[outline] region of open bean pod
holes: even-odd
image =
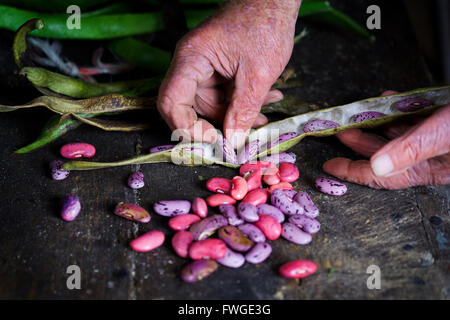
[[[257,154],[249,160],[263,159],[268,154],[286,151],[298,143],[307,136],[315,136],[320,137],[333,135],[339,132],[352,128],[373,128],[387,123],[406,115],[430,113],[445,105],[450,103],[450,86],[420,89],[388,96],[371,98],[344,105],[301,114],[268,124],[252,132],[249,137],[249,143],[258,140],[260,147]],[[164,151],[135,157],[122,161],[106,163],[94,162],[74,161],[64,164],[62,170],[87,170],[134,164],[142,164],[160,162],[172,162],[179,165],[193,166],[217,164],[238,169],[239,164],[224,162],[223,153],[217,158],[214,152],[215,144],[199,143],[186,144],[180,143],[170,151]],[[337,123],[338,127],[316,131],[304,132],[303,128],[305,124],[315,120],[325,120]],[[377,112],[375,118],[363,117],[367,119],[358,122],[354,122],[354,116],[366,111]],[[274,138],[287,134],[293,138],[285,140],[281,139],[279,144],[273,143]],[[185,151],[194,149],[192,148],[203,149],[203,157],[198,153]],[[413,109],[414,111],[405,112],[405,100],[408,104],[409,110]],[[417,109],[417,104],[421,104],[422,109]],[[270,149],[266,147],[270,142]],[[380,117],[379,112],[385,115]],[[424,99],[428,103],[423,103]]]

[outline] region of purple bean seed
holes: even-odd
[[[226,226],[219,229],[218,233],[218,237],[222,240],[232,249],[241,252],[245,252],[249,250],[255,243],[251,240],[237,228],[233,226]]]
[[[250,203],[242,202],[238,205],[238,206],[237,210],[240,217],[246,221],[249,222],[254,222],[259,220],[259,217],[257,213],[257,207]]]
[[[258,242],[245,256],[246,261],[253,264],[257,264],[262,262],[267,259],[270,255],[272,251],[272,248],[269,243],[265,242]]]
[[[219,158],[224,160],[225,162],[233,164],[238,164],[238,161],[236,153],[234,149],[228,141],[219,131],[218,133],[216,142],[218,150],[223,153],[220,156],[218,155]]]
[[[165,151],[169,150],[175,147],[175,145],[163,145],[159,146],[153,147],[149,149],[149,153],[153,153]]]
[[[266,238],[264,234],[259,228],[252,224],[248,223],[240,225],[238,227],[239,230],[253,241],[257,243],[266,241]]]
[[[184,200],[164,200],[162,201],[156,202],[153,207],[154,211],[158,214],[164,216],[171,217],[179,215],[188,213],[191,207],[191,205],[190,201]]]
[[[265,214],[271,216],[281,223],[284,222],[285,218],[284,214],[276,207],[272,205],[268,204],[261,204],[257,206],[257,214]]]
[[[284,142],[299,136],[299,133],[295,132],[289,132],[281,135],[277,138],[276,138],[267,144],[267,150],[269,150],[275,146],[280,144]]]
[[[195,282],[201,280],[216,271],[219,265],[213,260],[200,259],[192,262],[184,267],[181,272],[181,277],[183,281],[188,282]]]
[[[293,196],[291,192],[286,192],[294,190],[286,190],[276,189],[272,192],[271,199],[271,203],[276,207],[283,213],[288,215],[303,214],[304,210],[302,206],[297,202],[292,199]]]
[[[354,123],[358,123],[365,120],[382,117],[386,116],[386,114],[380,112],[374,111],[365,111],[367,112],[362,112],[357,114],[352,117]]]
[[[141,207],[131,203],[127,203],[121,202],[116,205],[116,206],[114,210],[114,213],[119,216],[130,220],[143,223],[147,223],[150,222],[151,218],[150,213],[149,215],[148,211]]]
[[[282,225],[282,232],[281,236],[287,240],[296,244],[301,245],[305,245],[311,242],[312,241],[312,237],[310,234],[303,231],[298,227],[294,224],[289,222],[287,222]]]
[[[215,260],[219,263],[227,267],[234,268],[240,268],[245,262],[245,258],[243,254],[234,251],[227,247],[226,253],[224,257]]]
[[[340,126],[339,124],[333,121],[327,120],[314,120],[307,122],[303,127],[303,131],[306,132],[310,132],[324,130],[335,128]]]
[[[236,209],[233,205],[229,204],[224,204],[219,206],[219,210],[222,214],[228,221],[228,225],[236,226],[240,225],[244,223],[244,220],[239,217]]]
[[[254,158],[259,153],[260,147],[260,141],[257,139],[248,143],[239,155],[239,159],[238,157],[239,164],[243,164],[246,163]]]
[[[70,194],[65,197],[62,202],[61,216],[63,220],[67,221],[71,221],[75,219],[78,215],[79,214],[81,209],[81,205],[79,199],[76,195]]]
[[[340,182],[331,179],[325,178],[317,178],[315,181],[315,185],[317,189],[326,194],[332,195],[335,196],[340,196],[344,195],[347,191],[347,186],[344,184]]]
[[[306,232],[310,234],[312,234],[317,233],[320,229],[320,222],[315,219],[307,217],[308,216],[302,215],[294,215],[296,216],[292,216],[289,218],[289,222],[294,224],[298,227],[302,229]]]
[[[404,112],[411,112],[419,110],[423,108],[431,106],[434,104],[432,101],[422,98],[407,98],[402,100],[395,103],[394,104],[394,105],[399,111]]]
[[[266,157],[263,161],[270,162],[276,165],[277,165],[282,162],[296,163],[296,155],[292,152],[281,152],[283,153],[273,154],[272,154]]]
[[[58,160],[54,160],[50,162],[49,166],[51,171],[51,175],[53,180],[63,180],[69,176],[70,172],[65,170],[62,170],[61,167],[64,163],[64,161]]]
[[[228,221],[224,216],[216,214],[208,217],[195,223],[191,226],[189,230],[193,235],[195,240],[202,240],[206,239],[210,236],[220,228],[228,225]]]
[[[293,200],[297,202],[303,207],[305,215],[311,218],[316,218],[319,214],[319,210],[315,205],[307,192],[299,192],[294,196]]]
[[[145,183],[144,181],[144,177],[143,173],[139,172],[134,172],[136,173],[132,173],[128,179],[128,186],[133,189],[139,189],[143,187],[144,187]]]

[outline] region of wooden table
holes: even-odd
[[[222,267],[208,279],[194,284],[183,283],[179,277],[180,270],[187,262],[174,254],[169,241],[173,232],[167,227],[167,219],[153,214],[151,223],[140,225],[115,216],[112,209],[120,201],[134,202],[150,210],[155,201],[165,199],[189,199],[210,194],[204,187],[205,179],[217,176],[232,178],[237,171],[218,166],[193,168],[162,164],[122,167],[95,171],[73,172],[65,181],[54,181],[49,177],[48,163],[58,157],[58,148],[66,142],[82,141],[94,144],[97,149],[96,161],[112,161],[147,152],[149,147],[170,142],[170,132],[156,113],[150,118],[153,128],[143,133],[127,133],[107,132],[85,126],[69,133],[51,145],[27,155],[17,156],[12,152],[33,140],[51,113],[38,109],[0,115],[1,136],[0,187],[0,298],[151,299],[353,299],[357,298],[408,299],[446,299],[450,298],[449,258],[449,187],[420,187],[397,191],[374,190],[348,182],[349,192],[344,197],[334,198],[320,193],[313,188],[313,179],[324,174],[321,169],[322,163],[336,156],[361,158],[333,138],[307,138],[291,150],[296,153],[301,176],[295,184],[296,189],[308,191],[320,210],[321,230],[308,246],[296,246],[284,240],[273,241],[273,254],[265,263],[258,265],[247,264],[238,270]],[[309,34],[295,46],[290,65],[295,68],[302,86],[284,92],[311,101],[337,105],[377,95],[388,89],[402,91],[433,85],[431,77],[419,53],[403,6],[400,1],[359,1],[354,3],[331,2],[365,25],[367,5],[378,2],[382,11],[382,29],[374,33],[378,39],[374,43],[328,25],[299,21],[297,33],[307,26]],[[21,103],[38,94],[23,81],[9,74],[14,68],[10,52],[11,32],[1,32],[1,103]],[[311,259],[319,265],[318,273],[299,282],[278,277],[277,268],[284,262],[297,258]],[[161,229],[169,239],[161,248],[149,253],[136,253],[127,246],[130,240],[150,229]],[[70,224],[59,218],[60,199],[68,193],[76,193],[82,201],[82,213]],[[66,268],[77,264],[81,270],[81,290],[68,290]],[[370,265],[378,265],[381,271],[381,290],[368,290],[366,283],[369,276],[366,271]],[[147,185],[142,189],[134,191],[126,186],[127,176],[138,169],[145,174]]]

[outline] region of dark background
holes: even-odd
[[[171,249],[170,240],[173,233],[167,226],[167,219],[153,214],[151,224],[139,225],[114,216],[113,209],[118,201],[134,202],[150,210],[155,201],[165,199],[189,199],[210,194],[204,188],[205,179],[216,176],[231,177],[236,174],[235,170],[217,166],[192,168],[163,164],[122,167],[95,171],[73,172],[65,181],[52,181],[49,175],[48,163],[58,157],[58,149],[65,143],[79,141],[92,143],[97,149],[96,161],[114,161],[145,152],[152,146],[169,143],[170,132],[156,112],[148,115],[153,127],[144,133],[105,132],[85,125],[67,134],[52,144],[27,155],[13,155],[14,150],[34,140],[51,113],[41,109],[11,112],[0,116],[0,144],[2,148],[0,166],[0,298],[27,299],[175,299],[353,299],[357,298],[408,299],[446,299],[450,298],[449,259],[449,187],[420,187],[397,191],[374,190],[348,182],[349,192],[342,198],[332,198],[314,190],[312,181],[323,174],[321,164],[334,156],[361,158],[332,138],[307,138],[291,150],[296,153],[301,176],[295,184],[295,189],[308,191],[321,212],[322,229],[308,246],[296,246],[283,240],[272,242],[273,254],[265,263],[256,266],[248,264],[237,270],[222,267],[209,278],[194,284],[182,283],[178,273],[187,261],[176,256]],[[377,40],[373,43],[347,31],[305,19],[297,22],[297,34],[307,26],[310,33],[295,46],[290,65],[295,69],[302,86],[283,91],[309,101],[338,105],[377,95],[388,89],[403,91],[446,83],[441,54],[444,43],[439,32],[436,4],[420,7],[420,1],[387,1],[331,1],[333,6],[345,12],[364,25],[367,5],[378,4],[382,12],[382,29],[373,31]],[[18,104],[38,96],[38,92],[17,75],[11,52],[12,33],[1,30],[0,35],[0,96],[2,104]],[[284,279],[277,275],[277,268],[284,262],[297,258],[311,259],[319,265],[318,273],[300,282]],[[165,231],[168,240],[162,247],[149,253],[136,253],[127,246],[130,240],[152,228]],[[67,224],[59,218],[60,199],[69,192],[80,196],[83,209],[76,221]],[[92,52],[100,44],[88,42],[65,43],[64,54],[81,64],[88,63]],[[73,264],[80,266],[82,273],[82,290],[68,290],[66,286],[66,268]],[[366,269],[373,263],[381,268],[382,286],[381,290],[368,290]],[[125,185],[129,173],[138,170],[145,174],[147,186],[135,192]],[[159,37],[143,37],[169,49],[181,34],[170,30]],[[422,18],[432,16],[429,32],[417,25],[417,17],[411,22],[408,13]],[[145,77],[147,73],[142,70],[136,70],[119,78]],[[413,2],[419,5],[419,9],[410,8]],[[414,30],[425,32],[422,36]]]

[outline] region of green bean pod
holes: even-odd
[[[430,113],[443,106],[450,103],[450,86],[420,89],[388,96],[371,98],[340,106],[305,113],[270,123],[253,131],[249,136],[249,142],[259,140],[262,147],[259,152],[252,160],[260,159],[271,153],[277,153],[285,151],[297,144],[306,136],[314,136],[318,137],[329,136],[351,128],[373,128],[407,115]],[[239,165],[223,162],[220,157],[215,156],[215,145],[204,143],[180,143],[172,150],[138,156],[120,161],[106,163],[102,162],[72,161],[65,164],[62,168],[66,170],[88,170],[135,164],[143,164],[159,162],[173,162],[177,164],[191,166],[217,164],[234,168],[240,167]],[[395,108],[395,104],[409,98],[420,98],[430,100],[433,104],[418,111],[403,112]],[[332,129],[309,132],[303,132],[303,125],[312,120],[330,120],[335,122],[339,125]],[[376,111],[385,115],[380,117],[361,121],[356,123],[352,121],[353,116],[366,111]],[[267,149],[267,144],[284,133],[295,133],[299,135]],[[192,152],[185,152],[191,148],[201,148],[204,156],[200,156]]]

